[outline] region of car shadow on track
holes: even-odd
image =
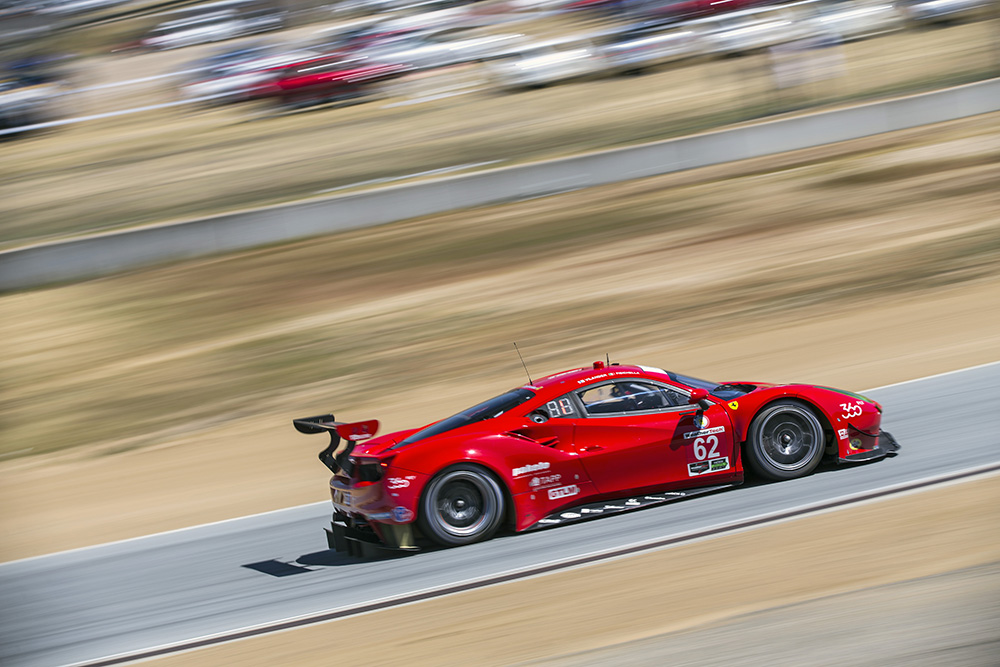
[[[882,463],[897,456],[899,452],[891,452],[883,458],[869,461],[847,462],[841,462],[834,459],[824,459],[813,472],[805,477],[841,472],[847,472],[860,468]],[[748,470],[744,481],[740,486],[736,487],[731,491],[761,486],[785,483],[781,480],[771,480],[760,478]]]
[[[245,564],[239,566],[275,577],[284,577],[316,571],[322,568],[357,564],[363,560],[330,550],[325,550],[302,555],[291,561],[274,559]]]

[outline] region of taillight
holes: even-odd
[[[356,473],[358,478],[364,482],[374,482],[378,481],[382,478],[385,467],[378,461],[370,459],[359,459],[356,460]]]

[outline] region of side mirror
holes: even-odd
[[[696,388],[691,391],[689,402],[692,404],[696,404],[704,410],[709,408],[714,404],[708,400],[709,392],[702,388]]]

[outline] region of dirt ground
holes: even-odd
[[[286,632],[277,633],[150,662],[156,665],[326,665],[336,663],[396,665],[505,665],[570,654],[561,664],[578,664],[590,654],[606,658],[593,664],[633,664],[650,655],[639,650],[610,652],[601,648],[685,630],[695,631],[743,614],[879,586],[877,598],[924,611],[931,629],[948,623],[925,588],[916,590],[921,596],[906,601],[910,588],[888,589],[885,585],[1000,562],[1000,542],[995,531],[1000,522],[1000,487],[997,476],[894,498],[695,543]],[[888,626],[892,619],[870,616],[871,606],[855,607],[845,619],[813,605],[800,608],[798,615],[813,613],[812,626],[832,638],[840,661],[821,660],[819,664],[873,664],[852,640]],[[700,660],[683,664],[818,664],[777,660],[777,655],[807,656],[807,638],[771,628],[775,643],[753,660],[754,634],[739,635],[743,641],[702,644]],[[899,628],[897,632],[880,634],[879,645],[904,648],[916,628]],[[996,642],[996,628],[978,628],[977,641]],[[659,647],[670,647],[670,636],[659,640]],[[958,664],[941,655],[942,664]],[[995,575],[987,584],[996,589]],[[953,638],[941,638],[943,647]]]
[[[380,418],[386,431],[425,423],[525,381],[510,341],[517,340],[536,376],[603,358],[653,364],[719,380],[807,381],[857,390],[1000,359],[1000,277],[1000,204],[996,114],[887,139],[869,140],[832,159],[799,156],[741,165],[739,170],[673,176],[450,215],[6,297],[0,300],[0,337],[6,342],[0,370],[5,382],[0,498],[3,560],[106,541],[325,499],[325,470],[313,457],[320,444],[291,430],[290,418],[333,410],[344,419]]]
[[[946,664],[967,667],[996,667],[1000,635],[1000,561],[914,579],[893,582],[754,612],[679,632],[670,632],[603,648],[519,663],[525,666],[607,667],[615,664],[632,667],[657,667],[671,664],[704,667],[730,667],[734,662],[747,667],[842,667],[882,667],[886,665],[904,665],[908,667],[939,667]],[[859,609],[871,623],[858,623]]]

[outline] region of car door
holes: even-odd
[[[733,440],[731,426],[724,408],[714,405],[707,410],[687,403],[687,394],[677,389],[642,379],[623,379],[589,386],[574,392],[583,416],[575,421],[573,441],[586,471],[601,493],[624,493],[687,481],[691,478],[731,469]]]

